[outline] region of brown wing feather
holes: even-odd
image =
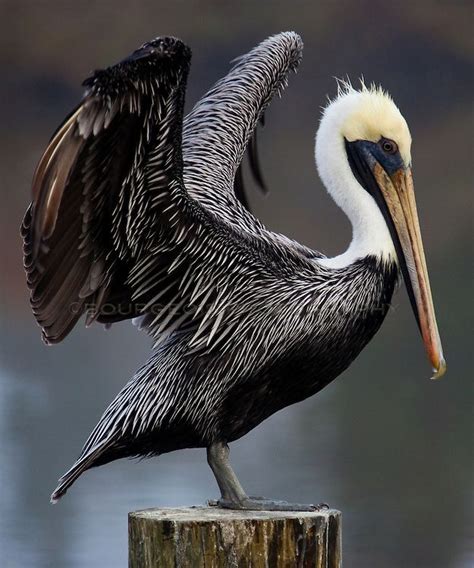
[[[134,261],[132,252],[140,251],[140,226],[133,234],[133,248],[122,231],[127,225],[133,200],[146,201],[141,193],[147,190],[140,177],[150,149],[157,145],[173,144],[176,133],[173,129],[163,134],[159,127],[161,121],[170,119],[162,108],[176,97],[172,126],[181,129],[183,95],[191,53],[180,41],[172,38],[159,38],[137,50],[131,57],[112,67],[96,73],[84,83],[88,89],[84,99],[54,134],[37,167],[32,182],[33,199],[23,221],[24,257],[33,311],[43,330],[43,338],[48,343],[56,343],[64,338],[84,312],[88,312],[87,323],[93,321],[100,313],[111,291],[116,305],[130,299],[130,294],[125,284],[126,275]]]

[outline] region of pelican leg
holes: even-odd
[[[229,462],[229,448],[227,444],[219,442],[213,444],[207,448],[207,456],[208,462],[214,474],[221,493],[221,498],[216,501],[208,501],[209,505],[228,509],[247,510],[276,511],[313,511],[329,507],[323,503],[318,505],[291,503],[284,501],[272,500],[261,497],[247,496]]]
[[[230,508],[241,508],[240,504],[244,503],[248,498],[229,462],[229,448],[227,444],[219,442],[213,444],[207,448],[207,459],[215,477],[221,493],[221,498],[217,503],[218,506],[224,506],[223,503],[235,504],[235,506]]]

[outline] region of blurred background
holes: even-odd
[[[187,99],[187,109],[229,69],[229,62],[271,34],[292,29],[300,33],[305,43],[304,61],[283,97],[270,106],[260,138],[261,161],[271,193],[267,199],[251,194],[254,210],[266,224],[330,255],[343,251],[350,239],[350,225],[326,194],[314,168],[313,142],[322,104],[336,92],[335,76],[379,82],[392,94],[412,128],[415,184],[422,228],[440,329],[448,362],[448,375],[437,383],[428,380],[430,370],[404,288],[397,293],[385,325],[350,369],[317,396],[277,414],[232,446],[232,461],[247,492],[302,502],[326,502],[343,512],[344,565],[357,568],[457,568],[473,566],[472,355],[472,96],[473,14],[471,2],[238,2],[87,2],[0,1],[0,62],[2,102],[0,109],[1,200],[0,217],[1,269],[0,366],[0,556],[3,567],[118,567],[127,565],[127,512],[141,508],[199,504],[218,493],[203,450],[188,450],[137,463],[122,461],[86,473],[59,505],[51,506],[48,499],[58,477],[71,465],[100,414],[149,353],[150,341],[126,322],[106,332],[98,325],[86,331],[81,325],[59,347],[44,347],[29,308],[22,263],[19,225],[29,198],[33,170],[53,131],[82,95],[81,82],[92,70],[118,61],[145,41],[162,34],[178,35],[194,49]]]

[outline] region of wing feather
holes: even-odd
[[[154,196],[143,180],[142,172],[149,157],[159,147],[171,162],[164,170],[154,172],[162,175],[161,183],[164,188],[173,180],[180,179],[182,113],[186,80],[190,61],[190,50],[181,42],[173,38],[159,38],[143,46],[128,58],[113,67],[95,72],[84,84],[87,88],[83,101],[69,116],[54,134],[36,169],[32,184],[33,201],[23,221],[24,255],[32,306],[46,342],[52,343],[62,340],[82,314],[92,306],[89,321],[100,314],[106,299],[112,294],[116,307],[129,298],[124,281],[129,266],[133,264],[148,246],[158,217],[152,213]],[[157,168],[165,168],[165,163],[156,163]]]
[[[190,51],[178,40],[163,38],[145,46],[114,67],[96,73],[86,83],[85,99],[55,134],[35,174],[33,202],[23,221],[26,265],[33,309],[47,342],[58,342],[69,332],[84,312],[87,325],[95,320],[107,324],[133,317],[159,344],[176,332],[189,331],[189,347],[194,350],[227,349],[236,332],[252,320],[256,326],[265,306],[284,303],[301,281],[314,277],[313,251],[268,230],[239,203],[233,185],[246,148],[249,144],[251,170],[262,187],[263,181],[256,151],[255,129],[271,99],[284,88],[289,72],[296,68],[301,58],[302,42],[295,33],[283,33],[268,39],[238,61],[235,67],[198,103],[187,120],[181,154],[182,112]]]

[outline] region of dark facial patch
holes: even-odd
[[[359,140],[352,142],[345,140],[346,148],[349,157],[349,161],[351,164],[351,157],[354,153],[354,150],[362,156],[372,167],[375,160],[382,166],[389,176],[393,175],[398,170],[405,166],[402,158],[398,149],[393,153],[384,151],[384,143],[387,139],[382,138],[376,143],[364,140]]]

